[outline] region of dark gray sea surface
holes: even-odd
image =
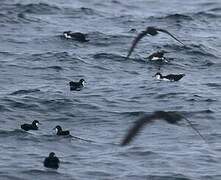
[[[139,0],[135,1],[129,0],[95,0],[91,1],[83,0],[56,0],[52,1],[46,0],[37,1],[25,0],[0,0],[0,122],[0,180],[27,180],[34,179],[45,180],[52,179],[56,180],[91,179],[101,180],[105,179],[138,180],[221,180],[221,58],[221,0],[214,0],[183,1],[177,0],[166,1],[162,0]],[[178,112],[190,120],[194,127],[198,129],[205,138],[206,142],[195,132],[184,119],[177,124],[169,124],[163,121],[157,121],[144,127],[137,137],[128,145],[121,148],[120,144],[127,132],[138,118],[158,110]],[[148,36],[142,39],[128,60],[125,58],[133,40],[139,32],[143,31],[148,26],[155,26],[168,30],[183,42],[186,46],[182,46],[166,34],[160,33],[156,36]],[[169,82],[159,81],[152,77],[160,68],[161,74],[180,73],[187,74],[184,78],[177,82]],[[43,160],[52,150],[61,161],[59,170],[51,170],[43,167]],[[167,63],[152,63],[145,58],[157,50],[165,50],[169,52],[165,55],[171,60]],[[62,31],[69,31],[87,33],[89,42],[83,43],[73,40],[62,38]],[[54,134],[53,129],[57,124],[70,131],[72,135],[92,141],[88,142],[72,137],[59,137]],[[20,128],[20,124],[29,123],[36,119],[42,123],[37,131],[24,132]],[[70,91],[68,81],[77,81],[82,78],[86,80],[86,87],[80,91]],[[137,31],[131,32],[134,27]]]

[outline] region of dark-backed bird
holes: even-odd
[[[71,39],[81,42],[88,42],[89,41],[86,37],[88,36],[85,34],[80,32],[76,32],[66,31],[64,33],[63,31],[63,36],[67,39]]]
[[[147,27],[145,31],[143,31],[133,40],[131,48],[130,48],[127,56],[126,59],[128,59],[136,46],[139,41],[145,36],[149,34],[150,35],[154,36],[158,34],[160,32],[161,32],[165,33],[169,35],[173,38],[180,43],[185,46],[181,41],[176,38],[176,37],[166,30],[160,28],[152,27]]]
[[[169,74],[165,76],[164,76],[160,73],[159,72],[154,75],[158,80],[171,81],[178,81],[186,75],[184,74]]]
[[[60,162],[58,158],[56,157],[54,152],[51,152],[48,157],[45,158],[44,162],[44,166],[48,168],[58,169],[59,168],[59,164]]]
[[[192,124],[189,120],[180,114],[181,113],[170,111],[172,112],[159,111],[157,111],[149,115],[147,115],[137,120],[132,128],[131,128],[123,139],[121,143],[122,146],[129,144],[132,140],[142,128],[143,126],[152,122],[155,120],[164,120],[169,123],[171,124],[175,124],[182,119],[184,119],[197,134],[206,142],[205,138],[201,135],[201,134]]]
[[[38,130],[38,124],[40,124],[39,121],[35,120],[31,123],[33,124],[23,124],[21,125],[21,129],[26,130],[24,131],[34,130]]]
[[[68,130],[64,131],[62,130],[61,126],[58,125],[54,128],[56,132],[56,135],[60,136],[65,135],[70,135],[70,132]]]
[[[149,56],[148,57],[149,60],[154,61],[163,61],[167,62],[166,58],[164,56],[165,52],[166,54],[167,52],[163,50],[159,51],[153,53]]]
[[[82,89],[84,87],[85,81],[84,79],[80,79],[79,82],[75,82],[71,81],[69,82],[70,90],[73,91],[78,91]]]

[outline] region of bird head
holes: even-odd
[[[79,79],[81,80],[79,81],[81,84],[81,85],[85,86],[83,85],[87,82],[83,79]]]
[[[70,40],[71,36],[70,33],[71,35],[71,31],[65,31],[64,33],[63,31],[63,35],[65,38],[69,38]]]
[[[49,158],[53,158],[55,155],[55,153],[54,152],[50,152],[49,154]]]
[[[153,76],[156,77],[158,79],[160,79],[162,76],[163,75],[159,72],[158,72]]]
[[[57,125],[53,130],[57,131],[56,132],[56,133],[62,131],[62,130],[61,126]]]
[[[39,127],[37,126],[40,124],[38,120],[34,120],[32,123],[32,125]]]

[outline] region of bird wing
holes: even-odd
[[[30,130],[32,127],[32,125],[28,124],[25,124],[21,125],[21,128],[26,131]]]
[[[157,111],[150,115],[147,115],[139,119],[135,122],[135,124],[129,131],[125,137],[121,144],[123,146],[128,144],[135,136],[141,129],[145,124],[150,123],[153,121],[151,120],[162,119],[168,122],[169,123],[173,124],[180,120],[181,118],[177,115],[172,112]]]
[[[126,59],[127,60],[130,56],[137,44],[147,33],[147,31],[143,31],[139,34],[138,35],[134,40],[133,39],[132,45],[128,52]]]
[[[173,74],[168,74],[170,75],[162,76],[167,79],[172,80],[177,76]]]
[[[185,46],[185,44],[183,43],[173,35],[169,32],[168,31],[163,29],[158,28],[155,30],[162,32],[163,32],[169,35],[180,43]]]
[[[180,74],[176,75],[174,74],[170,74],[163,77],[171,80],[173,80],[173,79],[177,81],[178,80],[180,80],[183,76],[184,78],[185,74]]]
[[[54,161],[57,163],[60,163],[59,159],[56,157],[54,157]]]
[[[132,140],[141,129],[146,123],[150,123],[152,119],[153,118],[149,115],[147,115],[141,118],[136,121],[134,126],[130,129],[121,143],[122,146],[124,146],[128,144],[128,143],[132,141]]]
[[[122,146],[124,146],[130,143],[132,140],[142,128],[145,124],[152,122],[152,120],[161,119],[165,120],[166,121],[171,124],[176,124],[179,120],[184,119],[197,134],[206,142],[205,138],[202,135],[192,124],[189,120],[178,113],[176,112],[170,112],[160,111],[156,111],[151,115],[147,115],[141,118],[136,121],[134,126],[130,129],[121,143]]]

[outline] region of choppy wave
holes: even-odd
[[[30,89],[28,90],[20,90],[12,92],[10,95],[20,95],[32,93],[41,91],[38,89]]]
[[[41,2],[19,1],[17,0],[9,1],[3,0],[0,7],[0,50],[0,80],[1,84],[0,93],[0,120],[1,124],[0,133],[0,178],[14,180],[30,180],[35,176],[41,179],[87,179],[134,179],[175,180],[204,179],[219,180],[220,163],[220,120],[221,116],[220,107],[220,35],[220,15],[221,9],[219,0],[192,2],[181,2],[177,0],[172,2],[144,1],[75,1],[55,1],[41,0]],[[159,110],[177,113],[189,119],[192,123],[208,141],[209,145],[202,142],[197,135],[192,132],[186,122],[181,120],[177,126],[159,122],[150,126],[131,144],[125,147],[119,147],[119,143],[127,131],[139,117]],[[148,26],[154,26],[167,30],[187,45],[183,47],[166,34],[161,32],[155,36],[146,36],[139,43],[129,60],[124,60],[127,52],[138,33],[144,30]],[[61,161],[60,168],[52,171],[44,167],[42,161],[53,150]],[[167,74],[173,74],[186,73],[185,77],[177,82],[158,81],[153,76],[158,71]],[[62,38],[62,32],[69,31],[86,33],[90,41],[86,43],[80,43],[74,40]],[[159,50],[169,51],[165,55],[169,62],[158,63],[148,61],[145,57]],[[68,80],[78,81],[82,78],[86,79],[85,87],[80,91],[69,91]],[[38,131],[24,131],[19,128],[22,123],[31,123],[36,118],[41,124]],[[57,137],[52,129],[57,125],[61,125],[64,130],[70,130],[73,137]],[[93,140],[93,143],[84,142],[74,138],[75,136]]]
[[[19,3],[14,5],[16,9],[14,10],[21,11],[22,11],[22,13],[40,14],[54,14],[59,12],[60,8],[57,7],[53,5],[51,5],[44,3],[39,3],[33,4],[35,3],[25,4],[21,4]]]
[[[189,15],[174,13],[176,14],[170,14],[165,16],[159,17],[152,16],[148,18],[151,20],[158,20],[173,21],[177,22],[188,21],[193,21],[194,19],[190,16]]]

